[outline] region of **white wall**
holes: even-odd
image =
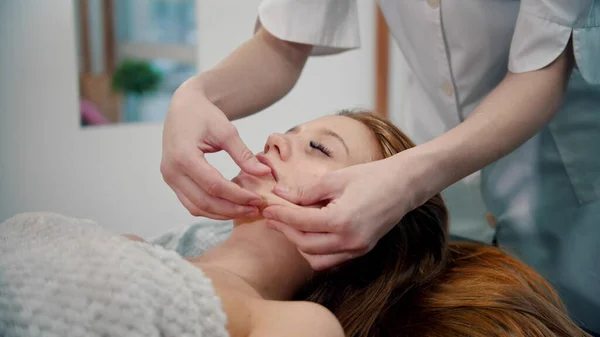
[[[73,3],[65,1],[1,0],[0,8],[0,221],[20,212],[31,211],[51,211],[73,216],[93,219],[114,231],[135,233],[145,236],[156,235],[170,227],[193,221],[162,179],[159,171],[162,124],[108,126],[81,129],[79,125],[77,73]],[[236,122],[244,139],[253,150],[259,151],[270,132],[284,130],[291,126],[343,107],[372,107],[374,100],[374,4],[370,1],[359,1],[363,48],[334,57],[313,58],[309,62],[297,86],[288,97],[259,115]],[[212,66],[251,35],[259,0],[245,1],[198,0],[199,43],[198,52],[199,67],[204,70]],[[216,154],[208,159],[229,178],[238,171],[226,156]]]

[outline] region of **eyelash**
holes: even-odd
[[[313,141],[310,141],[310,147],[318,150],[329,157],[331,157],[332,153],[332,151],[324,145],[321,143]]]

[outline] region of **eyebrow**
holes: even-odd
[[[337,139],[341,142],[344,147],[347,154],[348,156],[349,154],[349,150],[347,145],[343,138],[338,134],[332,130],[328,129],[320,129],[319,131],[325,135],[327,135],[333,137]]]
[[[327,128],[323,128],[318,130],[319,133],[336,138],[337,139],[341,142],[344,147],[347,154],[349,155],[349,150],[347,145],[343,138],[338,134],[332,130]],[[300,127],[298,126],[294,126],[294,127],[290,129],[285,133],[294,133],[299,131]]]

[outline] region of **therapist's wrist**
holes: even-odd
[[[179,91],[180,92],[189,92],[200,93],[204,95],[205,91],[205,86],[204,81],[202,78],[202,74],[198,74],[189,78],[182,83],[176,90],[174,94],[177,95]]]
[[[219,95],[216,90],[211,90],[210,81],[210,71],[196,75],[190,78],[181,84],[173,94],[171,106],[177,106],[194,107],[197,109],[183,109],[187,114],[191,111],[195,111],[199,113],[203,111],[202,107],[206,107],[206,103],[216,107],[231,121],[241,117],[234,113],[222,110],[220,104],[222,101],[222,95]],[[171,109],[175,111],[179,109]]]
[[[439,156],[429,149],[416,146],[416,147],[403,151],[390,158],[391,169],[393,172],[393,176],[406,182],[401,188],[408,186],[409,190],[397,191],[409,197],[412,205],[412,209],[416,208],[422,205],[433,196],[439,193],[446,187],[444,183],[446,180],[443,176],[449,171],[442,167],[443,163]]]
[[[191,100],[205,100],[207,99],[202,81],[198,74],[190,78],[185,81],[177,88],[173,94],[172,99],[175,103],[182,101],[187,102]]]

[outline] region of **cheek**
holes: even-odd
[[[280,183],[291,188],[296,188],[314,182],[328,172],[337,169],[326,163],[304,163],[301,165],[291,165],[284,167],[279,167],[278,173]],[[275,181],[268,177],[257,177],[249,175],[241,171],[232,181],[244,188],[259,194],[263,199],[264,205],[280,205],[295,206],[295,205],[279,197],[272,192],[275,185]]]
[[[308,184],[313,182],[324,176],[328,172],[334,170],[324,165],[317,165],[314,164],[310,165],[306,165],[294,167],[294,169],[289,171],[285,176],[279,181],[291,187],[296,187]]]

